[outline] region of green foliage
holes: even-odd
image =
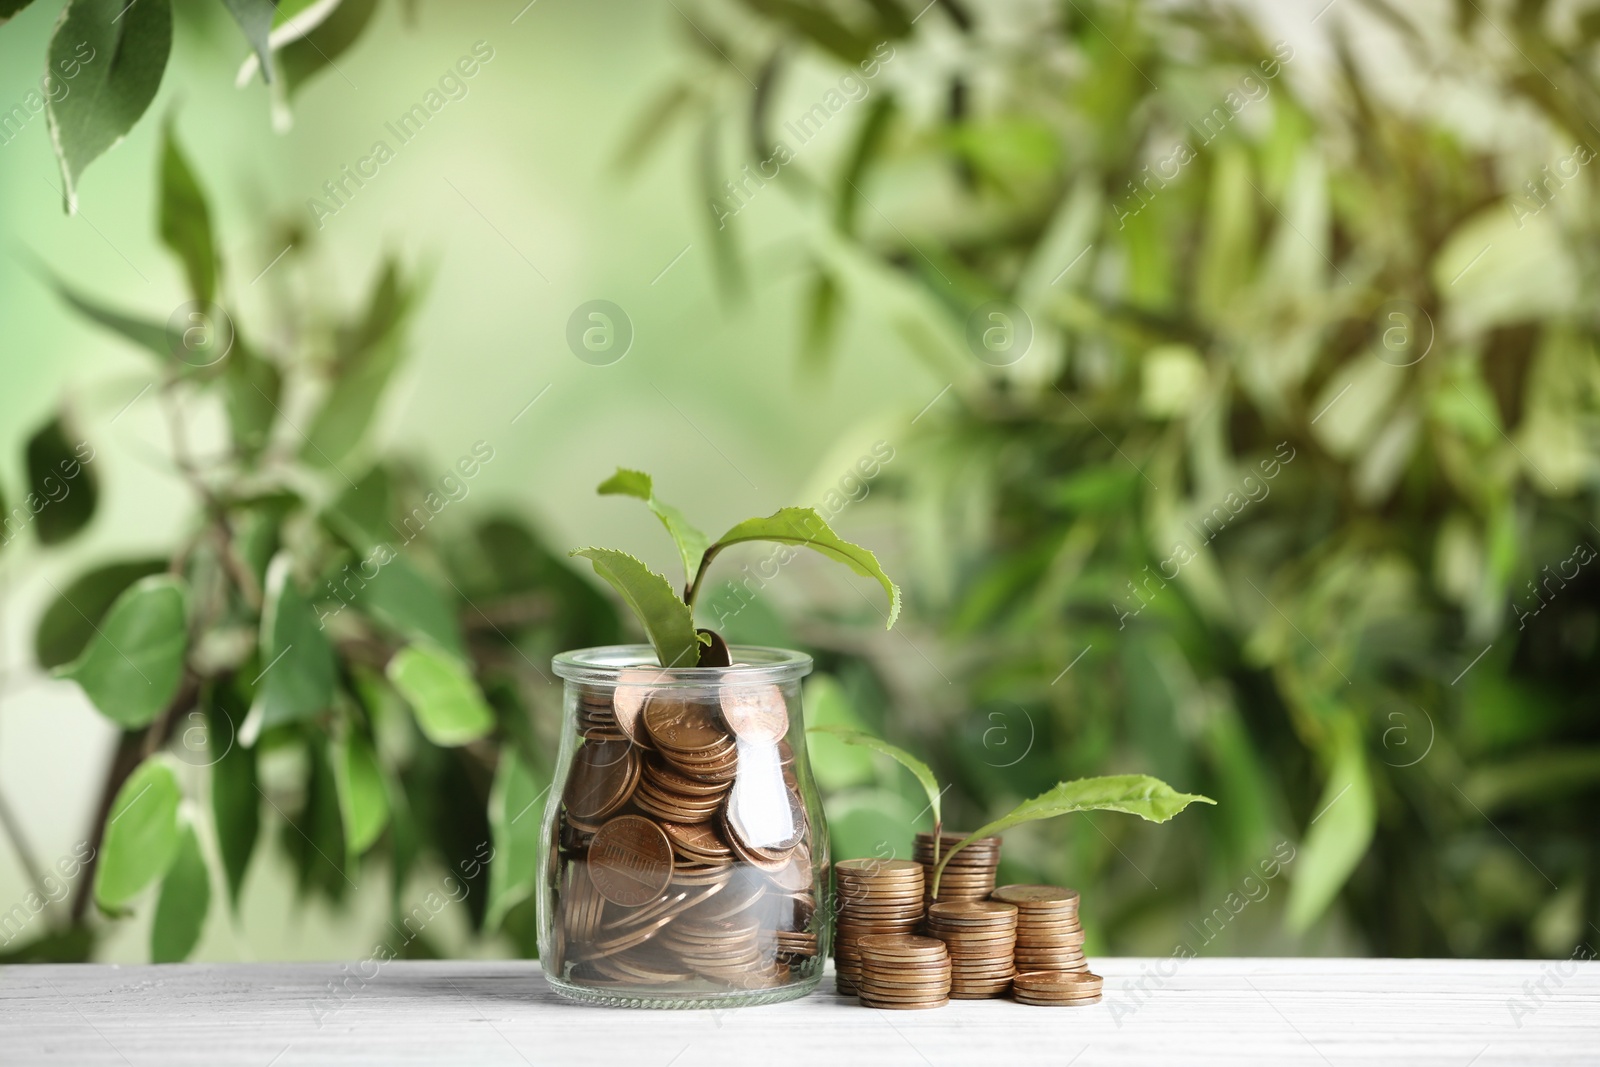
[[[664,577],[651,570],[635,557],[615,550],[592,547],[573,551],[573,555],[589,559],[598,574],[614,588],[640,621],[663,667],[698,665],[700,644],[694,627],[690,609]]]
[[[571,555],[589,558],[597,572],[618,591],[645,629],[661,663],[667,667],[700,665],[707,649],[715,647],[713,631],[695,631],[691,612],[712,561],[725,548],[752,540],[807,546],[863,575],[879,580],[890,599],[889,628],[899,613],[900,594],[870,551],[839,538],[812,508],[784,508],[770,517],[745,520],[712,542],[677,511],[656,499],[651,478],[642,472],[621,468],[596,490],[603,495],[628,495],[646,501],[672,536],[686,569],[687,585],[681,600],[666,579],[632,556],[614,550],[595,548],[576,550]]]
[[[809,733],[825,733],[848,744],[867,748],[888,756],[910,771],[925,791],[935,827],[940,827],[942,823],[941,806],[942,792],[932,771],[926,764],[906,751],[865,732],[840,726],[821,725],[810,728]]]
[[[465,666],[456,658],[434,646],[418,643],[407,646],[390,659],[387,671],[389,680],[410,705],[422,732],[434,744],[446,747],[461,745],[481,738],[494,727],[494,715]]]
[[[256,56],[261,68],[264,80],[270,83],[273,79],[274,66],[268,37],[281,7],[273,0],[224,0],[225,5],[237,23]]]
[[[122,784],[109,812],[98,857],[94,887],[95,900],[104,910],[114,913],[124,908],[131,900],[166,873],[180,847],[179,805],[182,796],[171,758],[158,755],[143,762]]]
[[[98,711],[127,730],[148,725],[173,699],[182,683],[187,645],[187,598],[184,583],[168,575],[143,577],[118,596],[78,659],[58,669],[58,676],[77,682]]]
[[[175,856],[162,881],[151,930],[151,961],[155,963],[174,962],[187,958],[199,941],[209,909],[211,896],[208,867],[202,854],[195,826],[191,820],[180,817],[179,837]]]
[[[122,139],[147,109],[159,88],[171,46],[173,27],[170,0],[70,0],[47,49],[47,71],[62,71],[80,65],[72,93],[52,94],[47,105],[50,129],[61,169],[64,206],[69,213],[77,211],[77,183],[88,164]]]
[[[345,475],[349,456],[374,456],[373,418],[405,350],[405,329],[421,288],[412,272],[391,259],[353,306],[306,305],[300,279],[264,293],[270,330],[232,312],[235,344],[213,364],[198,367],[175,357],[160,326],[58,285],[67,306],[157,355],[152,397],[172,424],[169,471],[194,501],[178,535],[157,558],[116,557],[65,578],[38,623],[34,645],[40,663],[79,683],[95,706],[124,730],[102,788],[116,800],[88,833],[99,862],[89,893],[111,919],[153,905],[151,957],[178,960],[193,952],[205,920],[213,877],[237,915],[252,864],[268,845],[286,855],[300,891],[339,906],[369,869],[386,868],[397,915],[415,904],[412,875],[431,866],[461,873],[468,883],[467,912],[481,925],[492,900],[496,925],[530,897],[538,816],[525,814],[553,762],[529,724],[535,715],[560,713],[539,664],[559,649],[617,641],[619,622],[609,600],[517,518],[434,514],[425,503],[438,479],[401,456],[377,458],[357,482]],[[158,210],[164,240],[198,295],[228,305],[227,273],[203,187],[170,142],[162,160]],[[58,421],[29,443],[27,465],[44,507],[25,510],[42,543],[65,543],[86,528],[95,497],[92,450]],[[97,928],[86,914],[67,937],[39,941],[17,958],[83,958]],[[305,434],[279,408],[283,396],[306,397],[315,411]],[[190,413],[207,405],[227,415],[227,425],[185,425]],[[297,244],[276,271],[306,270],[314,250]],[[524,945],[510,920],[499,935]],[[504,859],[490,856],[491,834]]]
[[[40,429],[27,443],[25,458],[31,493],[29,510],[34,511],[33,528],[41,544],[54,545],[69,540],[84,529],[93,517],[98,501],[98,475],[86,464],[94,458],[94,452],[83,439],[73,432],[62,417],[57,417]]]
[[[923,626],[910,667],[871,648],[842,650],[827,667],[873,678],[859,708],[887,707],[890,728],[923,720],[948,681],[973,708],[932,737],[931,763],[951,785],[946,817],[963,818],[1104,766],[1144,766],[1224,800],[1216,814],[1143,856],[1139,828],[1041,827],[1010,860],[1030,876],[1096,883],[1112,948],[1158,951],[1281,840],[1298,841],[1284,928],[1323,943],[1329,914],[1383,955],[1545,955],[1560,903],[1551,885],[1584,885],[1581,917],[1596,922],[1592,874],[1600,849],[1583,829],[1600,777],[1584,759],[1527,772],[1552,753],[1592,749],[1595,734],[1583,711],[1600,679],[1600,597],[1574,546],[1594,545],[1600,400],[1600,336],[1580,294],[1593,290],[1595,76],[1585,63],[1600,22],[1567,23],[1541,4],[1518,5],[1514,18],[1468,3],[1455,25],[1428,23],[1392,4],[1353,41],[1354,8],[1320,18],[1334,61],[1296,53],[1235,8],[1093,0],[1055,6],[1015,46],[990,51],[1000,9],[936,5],[907,30],[881,15],[845,25],[825,0],[747,3],[767,32],[691,44],[685,86],[708,82],[702,67],[757,69],[753,40],[778,57],[755,90],[736,77],[694,96],[703,162],[730,125],[758,162],[785,133],[768,85],[791,67],[856,62],[864,43],[894,42],[896,79],[874,78],[841,163],[813,153],[786,164],[780,188],[837,225],[849,247],[818,264],[847,285],[825,302],[887,315],[948,398],[902,431],[920,462],[874,492],[908,545],[907,587]],[[1008,301],[1032,325],[1033,347],[1007,367],[968,355],[967,320],[986,301]],[[1395,81],[1449,68],[1463,73],[1447,94],[1395,94]],[[901,37],[970,41],[960,61],[932,64]],[[1488,821],[1464,790],[1477,781],[1520,792]],[[1472,870],[1519,869],[1526,891],[1508,895]],[[943,89],[943,111],[904,98],[907,84]],[[712,160],[703,196],[747,160]],[[1461,95],[1492,102],[1462,125]],[[726,220],[717,240],[735,243],[740,220]],[[838,271],[847,256],[879,269]]]

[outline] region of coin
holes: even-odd
[[[573,821],[594,823],[622,807],[634,790],[640,775],[639,759],[633,747],[626,740],[597,740],[592,738],[585,741],[574,757],[571,771],[563,795],[563,800]]]
[[[672,847],[665,833],[651,820],[638,815],[624,815],[612,819],[597,830],[589,851],[589,874],[596,888],[607,900],[624,907],[637,907],[656,899],[667,887],[673,876]]]
[[[720,700],[723,719],[741,741],[774,743],[787,733],[789,721],[787,709],[782,690],[774,683],[748,686],[728,686],[721,689]]]
[[[658,668],[641,667],[622,670],[618,677],[619,683],[611,696],[616,721],[628,738],[642,747],[650,747],[650,741],[640,719],[644,703],[654,690],[655,685],[670,678],[667,672]]]
[[[1079,902],[1079,893],[1074,889],[1043,885],[1012,884],[1000,887],[993,894],[994,899],[1026,908],[1076,908]]]
[[[650,693],[644,704],[642,715],[645,727],[651,739],[662,749],[685,753],[704,752],[731,741],[710,707],[685,695],[669,690],[658,689]]]

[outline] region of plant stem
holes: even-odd
[[[719,543],[708,547],[703,555],[699,566],[691,583],[687,589],[684,596],[685,603],[692,611],[711,561],[723,546]]]

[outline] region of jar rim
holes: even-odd
[[[653,647],[645,643],[593,647],[562,652],[552,657],[552,669],[556,675],[566,680],[601,685],[616,685],[624,669],[643,667],[662,673],[649,684],[653,687],[772,684],[795,681],[811,672],[814,660],[806,653],[768,646],[732,645],[729,651],[736,665],[724,667],[661,668]]]

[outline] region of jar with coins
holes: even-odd
[[[734,646],[730,666],[662,669],[648,645],[593,648],[555,656],[554,669],[564,681],[564,721],[560,755],[545,811],[538,885],[540,955],[545,974],[557,993],[576,999],[619,1006],[679,1008],[767,1003],[805,995],[817,986],[830,947],[827,829],[806,752],[799,682],[812,668],[809,655],[777,649]]]

